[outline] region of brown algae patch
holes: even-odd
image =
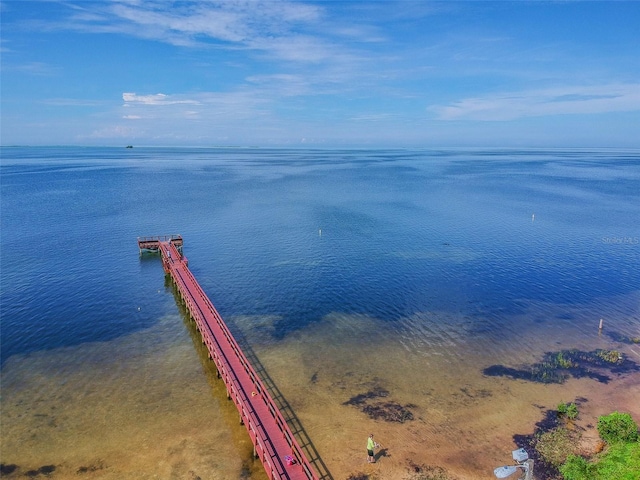
[[[402,405],[394,401],[378,401],[374,399],[388,397],[389,392],[382,387],[378,387],[365,393],[354,396],[342,404],[347,405],[351,405],[357,407],[371,418],[375,420],[382,420],[388,422],[392,422],[403,423],[414,419],[414,415],[409,408],[416,406],[412,404]]]

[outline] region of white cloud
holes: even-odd
[[[122,95],[124,101],[128,104],[157,105],[196,104],[196,105],[200,103],[198,101],[190,99],[180,99],[179,96],[170,96],[161,93],[149,95],[138,95],[135,93],[126,93],[125,91]]]
[[[331,9],[321,4],[309,4],[286,0],[218,0],[177,2],[113,0],[109,3],[94,2],[73,4],[73,13],[67,23],[56,27],[89,33],[117,33],[184,47],[207,49],[211,48],[241,51],[273,61],[286,62],[287,66],[302,65],[357,66],[364,59],[371,61],[370,54],[365,54],[356,46],[384,41],[380,29],[350,18],[343,21],[330,17]]]
[[[108,4],[73,5],[74,12],[70,23],[65,27],[90,33],[120,33],[182,46],[206,46],[213,43],[219,46],[248,49],[263,52],[284,60],[305,61],[316,61],[329,58],[333,48],[318,35],[308,36],[299,33],[301,28],[316,28],[323,16],[323,9],[319,6],[281,0],[232,1],[212,0],[205,2],[191,2],[169,3],[162,1],[133,2],[129,1],[115,1]]]
[[[267,52],[282,60],[298,62],[310,62],[314,63],[336,58],[338,51],[330,46],[326,41],[316,37],[301,35],[291,35],[282,37],[268,38],[255,38],[246,43],[249,47]]]
[[[482,97],[466,98],[447,105],[434,105],[427,108],[434,113],[442,120],[460,120],[505,121],[524,117],[575,114],[598,114],[611,112],[632,111],[640,111],[640,84],[611,84],[613,85],[560,87],[489,95]]]
[[[189,95],[168,95],[160,93],[156,94],[140,95],[133,93],[123,93],[122,97],[124,101],[122,117],[129,120],[140,120],[146,123],[153,122],[172,122],[179,119],[188,120],[206,120],[214,123],[223,122],[231,122],[256,118],[264,115],[264,105],[271,103],[273,99],[267,99],[258,91],[241,91],[225,93],[211,92],[202,92]]]
[[[397,119],[398,115],[397,114],[387,113],[379,113],[377,114],[364,114],[351,117],[351,120],[359,122],[379,122]]]

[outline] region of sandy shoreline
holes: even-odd
[[[255,344],[254,351],[290,404],[335,480],[363,474],[372,479],[415,479],[415,468],[443,468],[451,478],[462,480],[493,478],[492,469],[511,462],[511,450],[519,447],[513,437],[530,435],[549,409],[555,409],[559,402],[580,400],[580,425],[587,433],[593,430],[598,416],[616,410],[629,412],[640,422],[640,373],[613,375],[607,384],[586,378],[572,379],[561,385],[548,385],[483,375],[482,369],[494,363],[506,363],[517,354],[517,348],[488,353],[471,341],[462,356],[453,347],[423,348],[398,336],[385,336],[382,323],[367,317],[334,315],[277,343]],[[42,467],[55,466],[50,478],[68,479],[265,479],[260,463],[251,460],[251,444],[212,367],[193,351],[198,342],[177,315],[164,317],[156,327],[115,341],[11,357],[2,371],[2,463],[16,465],[16,470],[5,478],[23,478],[27,472],[45,472]],[[414,418],[401,424],[373,419],[363,412],[362,407],[386,401],[409,410]],[[366,464],[366,436],[373,431],[382,446],[377,464]],[[347,404],[352,397],[384,390],[387,396],[366,398],[361,404]],[[566,348],[555,339],[535,348],[544,351],[546,347]],[[614,345],[606,336],[591,342],[604,347]],[[637,355],[638,346],[621,346],[627,356]],[[250,343],[252,330],[245,330]]]
[[[280,346],[286,353],[272,351],[259,356],[285,394],[336,479],[344,479],[359,473],[378,479],[412,479],[413,466],[442,467],[452,478],[465,479],[493,478],[492,470],[497,466],[511,463],[511,450],[524,446],[515,444],[514,437],[531,435],[548,410],[555,410],[559,402],[580,401],[579,426],[587,432],[594,430],[598,416],[617,410],[631,413],[636,420],[640,420],[640,373],[613,375],[607,385],[589,379],[569,379],[566,383],[545,385],[521,380],[484,376],[481,370],[496,358],[487,358],[480,352],[476,355],[468,354],[463,358],[441,354],[426,355],[408,349],[394,341],[387,342],[382,335],[369,345],[350,344],[350,339],[359,338],[354,332],[339,335],[325,333],[334,339],[330,342],[322,335],[300,336]],[[353,396],[370,392],[380,387],[390,393],[385,398],[373,398],[369,403],[386,402],[409,406],[415,418],[402,424],[371,419],[356,406],[344,405]],[[382,455],[374,466],[367,464],[364,446],[371,431],[382,445]],[[370,320],[363,318],[361,328],[372,331]],[[327,324],[316,327],[326,332],[331,329]],[[350,319],[348,329],[356,328],[354,319]],[[627,354],[635,355],[631,346]]]

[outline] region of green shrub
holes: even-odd
[[[575,455],[569,455],[565,463],[559,469],[565,480],[593,480],[593,466],[583,457]]]
[[[599,480],[640,480],[640,442],[630,442],[628,443],[618,443],[609,447],[606,452],[595,466],[595,475],[591,478]]]
[[[559,466],[559,470],[565,480],[640,480],[640,436],[637,425],[629,414],[614,412],[608,415],[599,417],[598,422],[598,430],[600,437],[609,444],[603,452],[590,460],[571,454],[566,455],[566,459],[563,464]],[[560,453],[566,451],[566,441],[569,437],[560,427],[550,432],[548,437],[541,436],[536,448],[541,447],[541,455],[548,463],[557,464],[562,457]],[[558,411],[569,407],[565,404],[561,404]]]
[[[640,442],[628,442],[630,443],[619,442],[611,446],[597,458],[593,461],[589,462],[582,457],[570,455],[567,460],[559,469],[565,480],[640,480]]]
[[[620,413],[616,411],[608,415],[599,417],[597,427],[600,437],[609,444],[614,444],[620,442],[635,442],[639,440],[638,427],[631,416],[626,413]]]
[[[570,419],[575,419],[578,415],[578,409],[576,403],[560,403],[557,408],[558,414],[560,416],[565,416]]]

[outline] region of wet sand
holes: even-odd
[[[612,376],[608,384],[586,378],[572,379],[558,386],[484,375],[482,369],[498,363],[513,367],[540,360],[545,350],[617,348],[630,358],[640,361],[640,345],[624,345],[570,323],[557,335],[548,323],[518,319],[519,328],[526,328],[528,341],[495,345],[494,337],[464,331],[465,319],[433,311],[395,326],[367,316],[335,314],[280,341],[263,341],[274,318],[231,318],[246,337],[258,358],[293,409],[335,480],[363,474],[372,479],[417,479],[417,469],[442,468],[452,479],[493,479],[493,468],[511,463],[511,451],[519,446],[513,437],[531,434],[548,409],[555,409],[560,402],[580,400],[579,427],[584,428],[586,442],[593,439],[597,417],[615,410],[629,412],[640,423],[640,372]],[[7,478],[21,478],[53,467],[51,479],[266,479],[260,464],[251,459],[252,446],[237,414],[191,326],[178,315],[168,315],[152,328],[114,341],[11,357],[2,370],[2,464],[18,466]],[[399,406],[414,417],[402,423],[371,419],[362,409],[381,403]],[[381,445],[376,464],[367,464],[365,446],[370,432]],[[504,337],[517,334],[505,328]],[[361,401],[348,403],[360,394]]]

